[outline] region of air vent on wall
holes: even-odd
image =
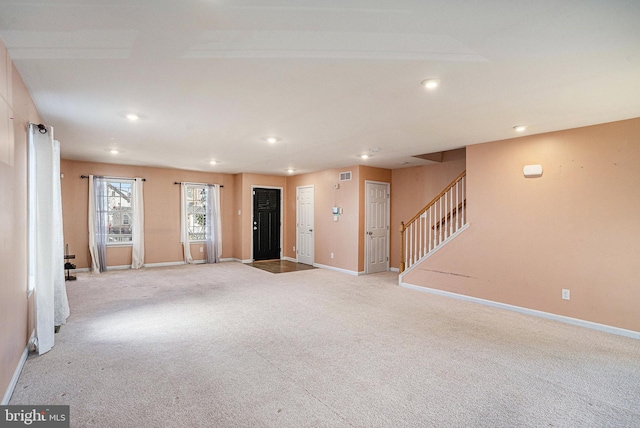
[[[339,181],[350,181],[352,176],[352,172],[350,171],[346,172],[341,172],[339,175]]]

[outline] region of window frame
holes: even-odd
[[[186,202],[187,206],[185,206],[188,235],[189,242],[194,243],[203,243],[207,241],[206,205],[209,195],[208,186],[204,184],[187,184],[186,189],[187,194],[186,197]],[[192,231],[191,218],[198,213],[190,212],[191,205],[189,203],[193,201],[197,201],[202,209],[203,222],[201,226],[202,230],[200,234],[203,238],[192,238]],[[204,198],[198,199],[189,197],[189,190],[190,191],[199,190],[201,195],[204,194]]]
[[[106,208],[107,221],[106,242],[106,247],[127,246],[132,246],[133,244],[132,234],[133,220],[134,219],[133,196],[135,179],[117,178],[105,178],[105,184],[106,188],[105,197],[107,199]],[[121,192],[120,196],[111,196],[111,192],[115,192],[118,191],[109,186],[113,183],[118,184],[121,190],[122,184],[128,184],[131,190],[128,203],[130,205],[127,210],[113,210],[109,203],[109,198],[116,197],[122,201],[124,197]],[[123,228],[129,228],[129,233],[125,234],[130,238],[126,241],[111,241],[109,237],[122,237],[122,233],[110,233],[110,229],[112,228],[112,221],[114,213],[120,213],[120,219],[128,218],[127,225],[121,220],[119,227],[121,232]]]

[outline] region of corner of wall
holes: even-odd
[[[27,138],[26,125],[30,122],[40,123],[40,117],[28,91],[9,56],[5,46],[0,40],[0,123],[5,124],[0,126],[0,192],[2,199],[0,206],[0,235],[5,243],[0,250],[0,272],[2,272],[2,286],[0,286],[0,391],[6,391],[5,398],[11,389],[13,381],[19,373],[33,326],[30,315],[33,308],[33,299],[28,299],[27,290],[27,206],[25,196],[27,192]]]

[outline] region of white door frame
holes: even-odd
[[[272,186],[258,185],[251,185],[251,203],[250,232],[251,239],[250,254],[250,262],[254,262],[254,253],[253,248],[254,240],[253,236],[254,216],[254,201],[255,195],[254,190],[255,188],[276,189],[280,189],[280,256],[280,260],[282,260],[283,254],[283,220],[284,222],[283,214],[284,202],[283,200],[284,196],[284,192],[283,187]]]
[[[365,226],[364,230],[365,248],[365,258],[364,262],[365,268],[365,274],[369,273],[370,240],[368,237],[367,232],[369,228],[369,198],[368,185],[371,184],[386,185],[388,198],[387,197],[386,212],[387,225],[386,240],[386,271],[389,271],[390,234],[390,183],[370,180],[365,180]]]
[[[296,262],[299,262],[298,254],[299,248],[299,235],[298,231],[299,217],[299,209],[298,211],[299,206],[298,202],[299,202],[298,198],[300,189],[309,188],[313,189],[313,193],[314,199],[313,198],[314,220],[314,230],[315,228],[315,185],[304,185],[302,186],[296,186],[296,245],[296,249],[295,254],[296,258]],[[311,262],[312,266],[315,262],[315,232],[313,232],[313,244]]]

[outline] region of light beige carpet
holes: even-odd
[[[77,281],[67,283],[72,313],[68,325],[62,327],[52,352],[28,358],[10,404],[70,404],[72,426],[121,427],[530,427],[640,427],[640,341],[397,287],[397,275],[389,273],[357,277],[319,269],[276,275],[236,263],[110,272],[101,275],[79,274]]]

